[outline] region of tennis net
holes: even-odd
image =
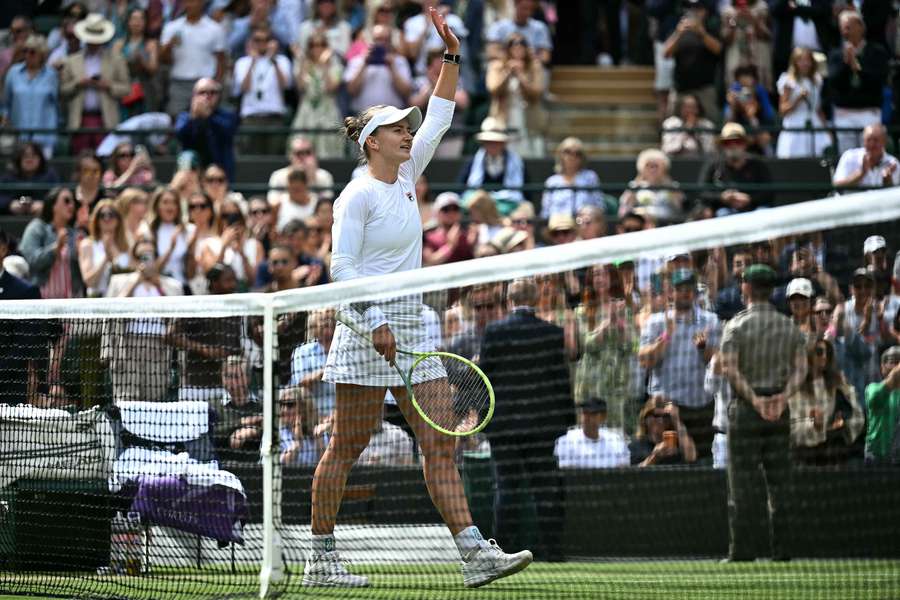
[[[445,526],[473,525],[509,552],[531,549],[537,564],[486,589],[500,597],[652,597],[654,582],[684,577],[683,597],[704,597],[723,584],[734,590],[773,580],[791,597],[892,597],[900,593],[897,535],[900,521],[898,403],[885,380],[900,326],[900,300],[894,291],[894,251],[900,248],[900,197],[888,190],[827,199],[741,215],[558,245],[382,277],[278,293],[176,298],[14,302],[0,303],[0,593],[109,598],[211,598],[287,594],[351,597],[450,597],[463,592],[459,548]],[[342,433],[362,451],[341,457],[353,467],[344,486],[340,469],[313,475],[326,446],[341,435],[333,414],[339,399],[335,385],[321,380],[328,350],[348,344],[347,377],[395,386],[394,372],[336,323],[335,311],[379,306],[394,325],[398,347],[437,348],[465,356],[481,367],[494,386],[495,413],[485,429],[474,436],[414,435],[403,389],[349,398],[358,429]],[[744,427],[752,403],[736,394],[727,349],[750,348],[735,363],[757,397],[776,398],[793,374],[793,363],[773,365],[781,380],[757,368],[798,348],[764,328],[723,347],[744,301],[760,264],[773,270],[771,304],[795,321],[807,371],[786,403],[783,431]],[[337,548],[352,573],[367,576],[372,587],[362,592],[303,586],[305,563],[313,552],[311,512],[326,523],[336,508],[335,489],[343,489],[335,532]],[[787,567],[752,561],[737,567],[710,562],[730,554],[736,562],[752,558],[794,559]],[[451,462],[434,462],[427,486],[422,466],[431,451]],[[729,536],[729,495],[740,516]],[[770,537],[766,489],[776,509]],[[768,433],[780,442],[755,446]]]

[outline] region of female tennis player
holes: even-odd
[[[349,472],[380,421],[386,392],[389,388],[414,432],[424,458],[424,476],[429,493],[459,548],[465,586],[476,587],[521,570],[533,561],[531,551],[505,554],[493,540],[485,540],[473,523],[453,456],[455,439],[431,428],[412,406],[403,382],[390,363],[396,360],[406,370],[412,358],[396,352],[397,347],[417,351],[432,351],[423,323],[421,295],[382,302],[352,306],[365,322],[371,341],[338,323],[322,379],[336,384],[336,399],[331,440],[316,469],[312,489],[312,552],[305,565],[303,586],[368,586],[368,578],[349,573],[336,552],[333,530]],[[453,99],[459,75],[459,41],[441,16],[431,9],[430,18],[448,50],[423,122],[419,108],[400,109],[390,106],[376,106],[345,120],[345,135],[359,145],[369,168],[348,185],[334,204],[332,278],[339,281],[420,268],[422,253],[422,228],[415,192],[415,182],[422,173],[451,122],[454,108]],[[436,394],[429,386],[439,386],[448,397],[451,391],[445,375],[424,382],[413,376],[413,388],[415,396]]]

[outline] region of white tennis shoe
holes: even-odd
[[[348,572],[337,551],[331,551],[308,557],[305,565],[302,586],[307,587],[369,587],[368,577],[355,575]]]
[[[473,588],[485,585],[493,581],[516,573],[527,567],[534,560],[531,551],[524,550],[514,554],[504,553],[494,539],[489,539],[479,548],[467,562],[463,562],[461,568],[465,587]]]

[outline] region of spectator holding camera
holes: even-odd
[[[752,65],[758,69],[759,82],[766,91],[772,89],[773,79],[771,70],[772,56],[772,34],[769,24],[769,6],[765,0],[731,0],[730,5],[724,7],[721,11],[722,28],[721,35],[724,46],[724,65],[726,77],[726,87],[733,82],[728,78],[739,66]]]
[[[674,93],[670,95],[670,105],[674,105],[683,94],[690,93],[698,99],[706,116],[714,121],[718,121],[719,113],[715,80],[723,44],[714,32],[718,32],[718,20],[710,18],[710,12],[705,0],[684,0],[685,13],[672,34],[665,42],[663,53],[666,58],[674,58],[675,63],[674,78]]]
[[[177,138],[185,150],[192,150],[196,152],[201,168],[215,163],[223,168],[229,180],[233,180],[235,167],[234,144],[234,137],[238,127],[238,116],[220,107],[222,87],[217,81],[209,78],[200,78],[194,86],[189,111],[179,114],[175,126]]]
[[[403,106],[412,91],[412,74],[407,60],[393,49],[391,27],[384,25],[375,25],[372,30],[372,42],[365,53],[350,59],[344,74],[347,90],[351,97],[350,107],[353,112],[360,112],[371,106],[380,105]]]
[[[284,100],[284,92],[293,86],[291,63],[287,57],[278,53],[278,43],[272,36],[271,30],[266,23],[253,26],[248,44],[248,53],[235,62],[233,74],[233,96],[240,96],[240,115],[242,124],[254,127],[280,128],[284,123],[287,107]],[[285,143],[282,134],[268,133],[254,133],[241,138],[242,151],[251,154],[278,154]]]
[[[118,144],[113,150],[109,167],[102,175],[102,185],[106,188],[119,188],[127,186],[144,186],[154,182],[155,174],[152,161],[146,149],[142,147],[136,148],[129,140]]]
[[[514,150],[524,158],[538,158],[544,156],[544,145],[543,132],[545,125],[546,115],[541,102],[541,98],[545,84],[543,67],[530,47],[525,37],[518,33],[511,33],[504,45],[505,50],[500,59],[492,61],[488,66],[486,77],[486,87],[491,96],[490,115],[503,123],[510,129],[515,130],[515,138],[511,145]]]
[[[832,182],[837,187],[891,187],[900,185],[900,164],[896,158],[884,150],[887,140],[886,130],[881,123],[867,125],[863,130],[863,146],[858,148],[850,148],[843,152],[834,171]]]
[[[292,124],[292,129],[320,129],[339,122],[339,112],[337,98],[343,71],[343,65],[339,56],[330,46],[328,38],[324,33],[315,32],[305,38],[304,46],[291,46],[294,53],[294,75],[298,92],[303,95]],[[316,154],[328,158],[343,157],[344,142],[330,131],[325,133],[311,133],[309,139],[315,149],[313,160]]]
[[[759,81],[757,68],[752,65],[744,65],[736,68],[734,72],[735,81],[731,84],[726,95],[727,105],[724,112],[724,117],[726,121],[736,122],[754,131],[748,138],[748,150],[756,154],[765,155],[770,153],[771,134],[767,131],[758,130],[762,126],[775,125],[775,112],[769,100],[768,92]]]
[[[673,402],[667,402],[659,396],[646,401],[639,414],[635,436],[628,446],[632,465],[640,467],[675,464],[691,464],[697,460],[698,454],[693,439],[681,420],[678,407]]]
[[[217,263],[229,266],[233,270],[240,291],[248,291],[253,283],[257,269],[264,256],[261,243],[250,235],[241,207],[235,200],[227,199],[220,206],[219,215],[223,229],[221,235],[206,238],[199,265],[204,273]]]
[[[665,398],[678,406],[679,415],[696,443],[698,456],[705,459],[711,457],[713,405],[712,400],[704,391],[704,378],[707,364],[718,345],[720,331],[716,314],[699,309],[695,304],[697,280],[693,270],[680,268],[671,273],[671,305],[665,310],[651,316],[642,329],[638,356],[642,366],[650,371],[648,394]]]
[[[68,110],[67,125],[68,129],[90,128],[113,129],[120,123],[120,100],[131,91],[131,82],[126,61],[105,45],[115,36],[115,26],[100,14],[91,14],[74,25],[74,33],[84,45],[83,49],[65,59],[60,77],[60,96],[67,102]],[[71,149],[73,154],[98,147],[105,133],[79,133],[72,136]]]

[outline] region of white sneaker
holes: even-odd
[[[307,587],[369,587],[368,577],[350,574],[347,570],[337,551],[332,551],[308,558],[305,565],[302,586]]]
[[[501,549],[494,539],[488,539],[473,555],[468,561],[463,563],[461,568],[465,587],[477,587],[485,585],[493,581],[516,573],[527,567],[534,560],[531,552],[526,550],[513,554],[507,554]]]

